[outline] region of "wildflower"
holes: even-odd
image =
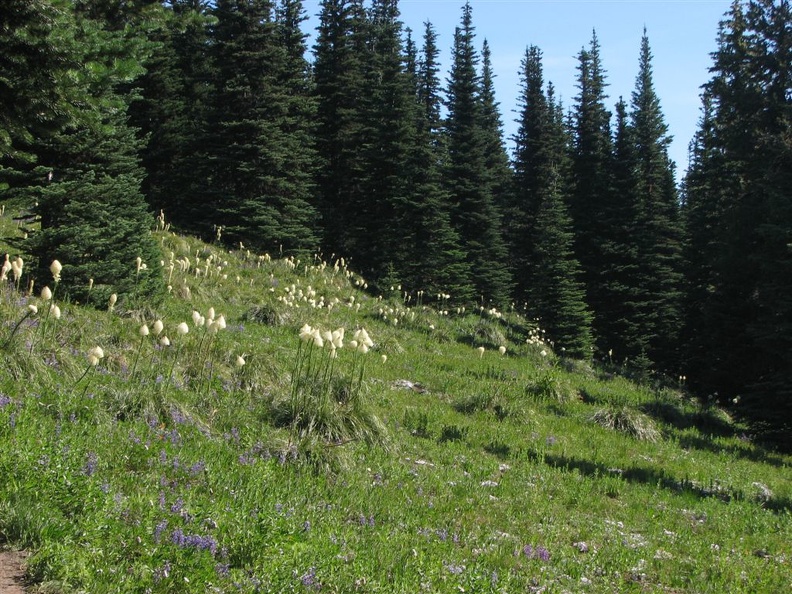
[[[546,357],[547,355],[547,351],[543,349],[540,353],[540,354],[542,357]]]
[[[485,347],[481,346],[477,348],[477,350],[481,359],[482,358],[485,351]]]
[[[139,332],[142,338],[143,337],[148,336],[150,331],[149,330],[148,325],[144,324],[140,327]]]
[[[166,347],[170,346],[170,341],[168,337],[164,336],[160,339],[159,343],[162,347]]]
[[[94,283],[94,279],[93,278],[89,278],[88,286],[88,290],[91,291],[93,287]]]
[[[32,304],[30,304],[29,303],[28,308],[30,315],[34,315],[38,313],[38,309],[36,305]]]
[[[61,316],[61,311],[60,309],[57,305],[53,304],[50,307],[50,314],[54,319],[58,320]]]
[[[109,311],[113,311],[115,305],[117,301],[117,293],[112,293],[109,299]]]
[[[192,313],[192,318],[193,322],[196,327],[200,327],[204,325],[205,321],[205,318],[198,311],[194,310]]]
[[[155,336],[158,336],[162,331],[164,327],[163,322],[160,320],[156,320],[153,325],[152,330]]]
[[[136,259],[136,273],[139,273],[140,271],[143,267],[143,263],[142,259],[139,255]]]
[[[181,322],[177,327],[177,331],[178,335],[182,336],[187,334],[189,332],[189,328],[185,322]]]
[[[331,333],[331,342],[335,348],[343,348],[343,340],[345,331],[342,326]]]
[[[311,326],[306,323],[300,330],[299,335],[300,339],[306,342],[313,340],[313,330]]]
[[[48,286],[46,286],[42,289],[41,294],[41,299],[45,301],[49,301],[52,297],[52,293]]]
[[[89,363],[93,366],[97,366],[100,360],[104,358],[104,354],[103,350],[100,346],[97,346],[90,348],[87,354]]]
[[[0,271],[0,280],[6,280],[8,272],[12,269],[12,265],[9,260],[9,256],[7,253],[5,256],[5,260],[2,267]]]
[[[243,356],[239,355],[236,359],[236,365],[238,368],[242,368],[245,364],[246,362]]]
[[[209,331],[213,333],[217,333],[218,331],[226,328],[226,322],[224,316],[220,315],[217,319],[211,322],[209,326]]]
[[[498,350],[501,356],[505,355],[506,351],[506,347],[502,345],[501,345]]]
[[[311,337],[315,346],[319,348],[323,348],[324,342],[319,329],[313,329]]]
[[[207,313],[206,319],[207,319],[211,322],[213,322],[215,318],[215,309],[212,307],[210,307]]]
[[[388,355],[384,354],[381,356],[381,360],[383,364],[387,362],[387,356]]]
[[[53,260],[50,267],[51,272],[55,283],[58,283],[60,280],[60,276],[62,267],[61,263],[57,260]]]
[[[23,268],[23,261],[21,257],[17,257],[11,264],[11,268],[13,273],[15,282],[18,282],[22,274]]]

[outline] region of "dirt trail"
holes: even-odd
[[[26,557],[25,553],[14,551],[6,551],[0,550],[0,594],[26,594],[23,587],[24,569],[24,565]]]

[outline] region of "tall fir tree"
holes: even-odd
[[[367,121],[368,79],[372,58],[369,45],[368,20],[361,0],[323,0],[321,4],[320,19],[314,51],[314,76],[317,105],[316,142],[319,159],[317,182],[324,233],[323,245],[330,255],[351,257],[354,267],[356,254],[364,252],[366,245],[360,245],[360,238],[349,233],[347,228],[354,223],[359,205],[366,202],[364,185],[368,171],[361,149],[375,142]]]
[[[141,161],[146,173],[142,188],[150,207],[157,212],[163,211],[170,222],[183,231],[199,233],[205,230],[206,208],[194,198],[202,194],[207,184],[196,173],[204,170],[206,132],[212,75],[208,49],[211,18],[202,0],[170,0],[163,11],[164,17],[158,26],[149,28],[154,49],[145,64],[146,72],[136,83],[139,87],[139,95],[130,107],[131,123],[138,128],[144,141],[141,153]]]
[[[56,133],[36,139],[33,147],[40,167],[49,171],[45,181],[24,189],[32,196],[39,197],[36,212],[40,220],[40,230],[30,234],[25,246],[37,262],[39,278],[49,283],[49,265],[54,258],[64,265],[59,290],[80,301],[88,299],[104,304],[110,293],[118,293],[121,298],[155,299],[163,290],[159,251],[150,233],[154,222],[147,210],[140,188],[143,172],[137,155],[140,145],[126,119],[131,95],[125,91],[142,71],[140,66],[150,48],[139,27],[127,26],[126,19],[144,18],[144,3],[130,3],[127,10],[87,1],[76,5],[72,32],[77,66],[67,74],[79,93],[73,106],[75,118]]]
[[[541,139],[535,161],[535,219],[531,235],[531,257],[526,294],[529,315],[537,319],[558,350],[574,358],[590,358],[593,344],[591,330],[592,317],[585,300],[585,291],[581,278],[581,268],[574,254],[574,238],[566,201],[568,197],[568,144],[561,106],[555,104],[553,86],[549,85],[545,103],[547,110],[545,123],[540,130]]]
[[[436,33],[428,21],[425,25],[424,42],[413,83],[416,100],[414,106],[414,145],[410,153],[410,160],[407,172],[407,183],[412,192],[415,209],[413,218],[407,222],[414,234],[411,242],[412,254],[405,275],[405,280],[409,288],[435,294],[451,294],[455,300],[463,301],[471,297],[470,288],[472,284],[469,264],[461,247],[459,235],[451,224],[451,210],[450,197],[443,183],[444,145],[441,141],[441,109],[440,82],[438,77]]]
[[[570,209],[575,237],[575,253],[582,267],[588,302],[593,312],[595,337],[599,337],[600,329],[604,325],[603,314],[609,296],[603,293],[599,275],[604,259],[599,238],[602,227],[602,207],[608,200],[613,190],[612,142],[610,128],[610,112],[605,108],[606,90],[605,73],[601,63],[599,42],[595,32],[588,48],[581,50],[578,56],[578,73],[577,84],[579,91],[572,114],[573,141],[571,174],[573,183],[570,200]],[[601,352],[611,348],[598,342]]]
[[[474,31],[471,5],[465,4],[460,25],[455,31],[451,70],[446,93],[446,104],[448,111],[445,127],[448,151],[448,162],[446,174],[447,185],[454,208],[452,221],[459,233],[471,267],[476,298],[502,305],[509,299],[511,282],[507,260],[508,254],[501,233],[501,221],[492,193],[491,179],[487,167],[487,138],[482,129],[483,111],[481,97],[481,82],[477,73],[478,56],[474,46]]]
[[[515,280],[514,295],[519,303],[527,302],[531,285],[530,274],[533,264],[532,260],[534,223],[537,215],[539,202],[540,170],[547,165],[548,154],[547,147],[549,126],[551,119],[551,107],[547,103],[544,87],[542,59],[542,52],[537,46],[530,46],[526,50],[521,66],[521,86],[519,100],[518,129],[514,137],[513,178],[514,187],[503,209],[505,222],[504,233],[510,253],[511,265]]]
[[[639,70],[631,103],[631,131],[635,145],[637,220],[636,233],[638,256],[640,263],[638,270],[638,307],[635,320],[649,359],[669,371],[676,371],[679,360],[679,330],[681,326],[682,253],[682,234],[678,200],[674,176],[674,165],[668,157],[668,146],[671,141],[653,83],[650,46],[645,30],[641,42]]]
[[[790,445],[788,429],[792,424],[792,394],[789,389],[792,316],[790,298],[792,219],[789,205],[791,148],[788,135],[792,124],[789,62],[792,52],[789,30],[790,6],[788,1],[759,0],[733,3],[720,27],[711,80],[705,87],[705,111],[693,151],[693,159],[686,183],[685,205],[691,254],[697,246],[716,257],[710,263],[690,257],[687,337],[693,365],[689,374],[701,392],[716,392],[723,398],[739,402],[737,410],[752,420],[757,428],[768,430]],[[689,319],[700,310],[701,322],[694,325]]]
[[[305,107],[307,92],[293,82],[306,74],[304,65],[294,58],[294,52],[299,53],[299,34],[291,56],[284,38],[300,20],[287,11],[282,24],[276,21],[274,4],[269,0],[238,2],[234,0],[218,0],[213,11],[216,22],[212,34],[215,79],[208,128],[208,169],[205,189],[199,200],[205,212],[203,220],[204,235],[219,237],[221,232],[224,241],[269,250],[296,253],[314,250],[318,247],[317,216],[312,203],[312,153],[305,128],[310,110]]]
[[[603,257],[602,266],[599,272],[601,301],[599,306],[598,341],[601,352],[609,351],[609,359],[619,361],[634,360],[647,352],[647,343],[640,324],[640,309],[642,305],[639,288],[641,263],[639,255],[638,243],[640,239],[638,231],[639,217],[637,148],[626,102],[621,97],[616,106],[616,115],[613,163],[613,190],[603,203],[601,210],[602,224],[599,242]]]

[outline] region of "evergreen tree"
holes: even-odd
[[[182,230],[199,233],[205,231],[206,208],[195,198],[203,193],[207,183],[197,173],[205,169],[206,126],[211,95],[209,84],[212,78],[208,52],[210,18],[201,0],[170,0],[161,23],[151,29],[150,37],[155,45],[154,50],[145,63],[146,72],[138,81],[139,95],[130,107],[131,123],[138,128],[145,143],[141,152],[141,161],[146,173],[142,188],[150,207],[157,212],[164,211],[169,221]]]
[[[451,224],[451,212],[450,197],[443,184],[442,169],[445,160],[444,145],[440,140],[441,120],[440,83],[438,77],[436,35],[431,23],[426,22],[424,42],[414,81],[416,101],[414,105],[414,146],[411,151],[407,175],[407,183],[411,190],[416,208],[413,219],[407,223],[415,234],[412,241],[413,251],[404,279],[410,288],[426,291],[430,294],[451,294],[454,300],[462,302],[472,297],[470,268],[460,244],[459,235]]]
[[[599,51],[599,42],[595,32],[588,48],[580,51],[578,58],[578,94],[572,117],[573,139],[571,172],[573,184],[570,200],[570,209],[575,237],[575,253],[582,267],[587,298],[594,315],[594,332],[597,339],[604,325],[603,314],[609,296],[603,293],[599,275],[603,265],[604,256],[599,238],[603,227],[602,208],[613,191],[612,143],[610,129],[610,114],[604,105],[606,84]],[[611,348],[598,342],[600,349]]]
[[[503,140],[502,125],[498,102],[496,100],[494,90],[494,75],[491,62],[491,52],[488,42],[484,39],[481,57],[481,88],[480,92],[481,112],[481,128],[485,146],[485,168],[494,202],[500,212],[503,206],[510,202],[509,195],[512,189],[512,172],[509,165],[509,158]]]
[[[693,258],[689,280],[688,318],[701,310],[701,323],[688,323],[689,342],[693,357],[692,379],[700,390],[739,401],[738,410],[749,416],[759,428],[770,428],[789,443],[788,429],[792,422],[792,400],[788,383],[792,355],[790,294],[792,273],[790,251],[792,220],[789,204],[790,187],[790,87],[790,6],[788,2],[757,1],[734,2],[719,30],[718,49],[714,55],[713,77],[705,89],[705,112],[693,152],[693,160],[686,184],[686,210],[691,252],[697,247],[716,256],[711,264]]]
[[[505,222],[504,233],[510,253],[510,258],[515,281],[514,295],[518,301],[526,301],[531,287],[530,273],[533,265],[532,259],[534,222],[538,212],[541,170],[548,167],[548,133],[551,116],[551,108],[547,103],[544,87],[541,49],[531,45],[527,50],[521,64],[521,78],[522,84],[519,100],[518,130],[514,138],[515,144],[513,166],[514,189],[510,194],[511,198],[503,208]]]
[[[72,16],[66,4],[40,0],[7,0],[0,14],[0,74],[0,175],[4,166],[8,167],[7,175],[13,174],[14,160],[31,163],[36,156],[25,149],[35,141],[60,129],[74,116],[70,93],[72,86],[67,83],[67,74],[78,65],[74,45]]]
[[[211,228],[222,231],[224,241],[243,243],[260,249],[283,250],[288,254],[317,248],[316,213],[311,204],[312,155],[306,130],[306,98],[294,81],[305,75],[305,68],[293,54],[299,54],[300,39],[293,29],[298,19],[287,6],[283,22],[276,22],[274,4],[269,0],[252,0],[248,2],[218,0],[213,13],[217,21],[212,33],[214,66],[216,73],[209,124],[208,177],[200,202],[205,211],[203,219],[204,235]],[[290,35],[292,47],[286,45]]]
[[[448,150],[448,162],[446,178],[454,210],[452,221],[460,235],[463,249],[467,252],[477,296],[504,305],[510,293],[510,277],[507,265],[507,251],[501,235],[500,217],[494,201],[487,165],[487,139],[482,128],[483,115],[480,81],[476,71],[478,57],[473,44],[472,8],[467,3],[463,9],[461,26],[455,31],[451,70],[446,94],[448,113],[445,128]]]
[[[140,147],[133,129],[128,126],[126,112],[131,98],[122,92],[141,72],[140,65],[150,47],[135,27],[124,26],[125,14],[110,6],[106,14],[101,3],[83,2],[77,7],[73,33],[77,62],[83,67],[69,71],[70,78],[80,90],[80,102],[74,105],[76,118],[56,133],[37,140],[34,145],[39,164],[50,172],[44,185],[27,187],[28,194],[38,197],[37,213],[41,224],[40,231],[31,234],[25,246],[38,262],[39,279],[49,283],[49,263],[56,258],[63,264],[61,289],[77,300],[88,299],[90,279],[94,279],[90,297],[104,306],[109,293],[151,299],[163,290],[159,251],[150,234],[154,219],[147,213],[140,186],[143,175],[136,153]],[[130,14],[138,15],[132,11],[138,6],[130,4]]]
[[[314,75],[317,104],[316,142],[320,163],[317,178],[325,234],[323,245],[332,254],[351,257],[354,265],[357,254],[365,252],[367,245],[360,245],[360,237],[354,236],[347,231],[358,215],[358,209],[366,200],[364,185],[368,173],[362,149],[374,142],[366,117],[368,94],[368,74],[372,60],[368,39],[368,24],[361,0],[322,0],[317,39],[314,49]]]
[[[631,132],[635,143],[637,219],[636,237],[639,261],[638,304],[635,322],[649,358],[667,369],[673,368],[678,360],[678,344],[681,321],[680,304],[682,275],[681,256],[682,240],[673,164],[668,157],[669,136],[652,80],[651,53],[645,30],[641,44],[639,70],[635,90],[632,95]]]
[[[529,270],[527,296],[529,315],[538,319],[557,349],[575,358],[590,358],[592,348],[591,315],[585,302],[585,291],[580,278],[581,269],[574,255],[571,222],[565,201],[567,194],[568,146],[561,107],[555,104],[552,85],[549,86],[546,102],[547,120],[541,131],[542,140],[536,161],[536,217],[532,235],[531,265]]]
[[[603,223],[599,240],[603,259],[599,274],[602,299],[599,308],[598,340],[600,351],[610,353],[609,358],[618,360],[635,359],[646,353],[648,349],[646,338],[639,323],[641,302],[639,287],[641,263],[638,250],[639,234],[638,163],[637,149],[633,128],[630,122],[626,103],[621,98],[616,106],[616,117],[613,166],[613,190],[602,205],[601,215]]]

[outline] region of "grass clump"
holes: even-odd
[[[600,409],[592,415],[591,420],[600,426],[627,434],[641,441],[656,442],[660,439],[661,434],[647,415],[629,406],[623,405],[612,405]]]

